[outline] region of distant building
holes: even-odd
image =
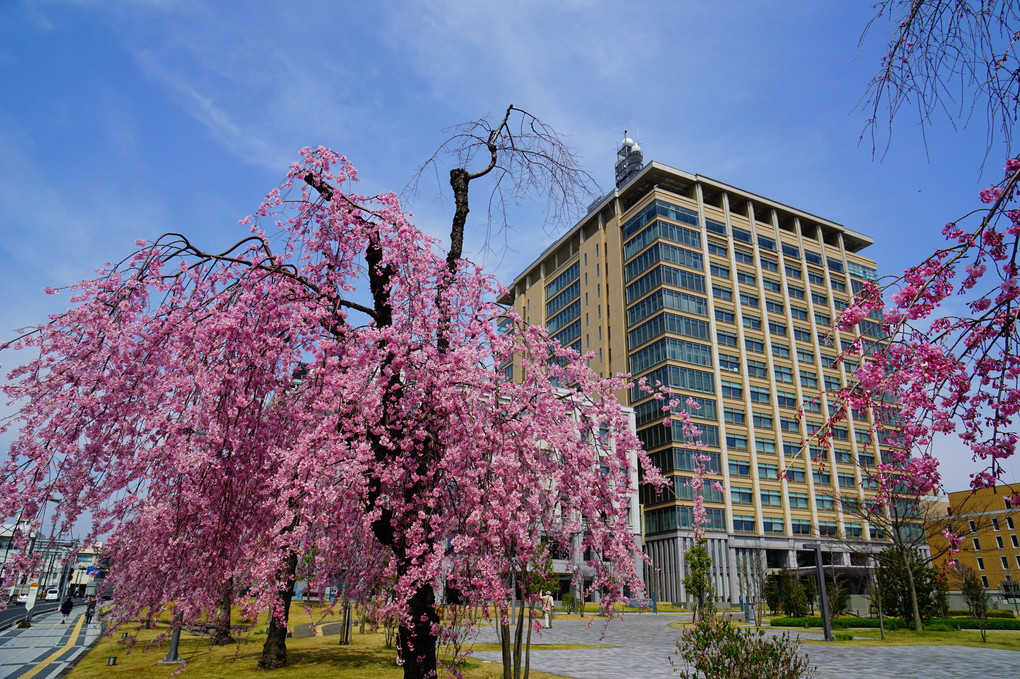
[[[533,261],[512,282],[504,299],[528,323],[545,326],[562,344],[592,355],[589,366],[601,375],[628,373],[667,384],[701,405],[693,414],[710,458],[709,466],[723,491],[706,486],[707,532],[716,591],[721,599],[736,602],[740,598],[739,564],[764,556],[769,568],[808,568],[815,556],[803,543],[822,542],[825,562],[845,572],[868,569],[871,554],[888,544],[881,529],[843,511],[843,502],[865,503],[874,493],[868,471],[882,456],[869,413],[851,412],[827,445],[811,441],[811,434],[842,405],[820,393],[847,385],[857,367],[857,356],[841,363],[836,356],[860,333],[879,341],[882,333],[874,317],[863,320],[854,333],[837,332],[831,327],[854,293],[878,275],[873,261],[862,254],[873,239],[827,219],[710,178],[652,161],[645,164],[641,148],[625,137],[617,154],[616,189],[592,203],[588,214]],[[662,600],[684,601],[683,559],[692,539],[692,491],[686,484],[693,470],[692,442],[683,438],[681,427],[663,427],[659,402],[637,389],[618,396],[635,411],[638,434],[654,462],[671,481],[661,495],[646,486],[641,489],[644,546],[656,566],[646,577]],[[505,375],[519,378],[520,365],[506,364]]]
[[[1020,506],[1016,506],[1010,499],[1020,495],[1020,484],[1005,484],[976,491],[970,489],[949,493],[947,513],[955,517],[962,526],[966,525],[958,553],[947,553],[948,539],[938,530],[931,530],[932,553],[937,555],[935,564],[940,565],[952,559],[976,572],[987,589],[996,590],[1011,597],[1020,595]],[[950,579],[950,588],[959,589],[959,583]]]
[[[68,577],[67,557],[75,548],[77,544],[74,540],[47,536],[40,530],[29,537],[28,548],[29,552],[37,555],[40,561],[39,570],[30,574],[21,575],[16,582],[8,582],[7,593],[9,597],[17,591],[25,590],[33,583],[38,583],[41,592],[51,588],[61,589]],[[8,576],[8,564],[17,553],[17,548],[14,544],[18,531],[25,531],[29,529],[28,521],[18,524],[5,524],[0,527],[0,573],[5,580]]]

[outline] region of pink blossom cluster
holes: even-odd
[[[1020,177],[1020,160],[1010,159],[1002,183],[981,191],[980,200],[987,207],[974,213],[966,220],[947,224],[941,231],[949,244],[884,287],[868,283],[840,318],[840,329],[850,330],[868,316],[880,311],[885,340],[859,337],[868,357],[856,372],[857,382],[838,396],[853,408],[876,411],[876,434],[882,438],[884,465],[880,465],[877,475],[883,494],[931,492],[939,487],[938,469],[931,450],[936,434],[955,433],[988,468],[971,476],[974,488],[993,486],[1002,472],[1002,461],[1016,453],[1018,414],[1020,410],[1020,308],[1017,254],[1020,237],[1020,210],[1010,207],[1016,200],[1016,187]],[[960,296],[968,313],[961,315],[945,313],[947,302],[952,295]]]

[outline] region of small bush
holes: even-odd
[[[791,640],[787,633],[774,637],[766,637],[762,630],[737,628],[724,619],[709,617],[692,628],[685,629],[677,643],[677,653],[690,667],[679,670],[674,664],[674,670],[683,679],[807,679],[815,676],[813,667],[809,665],[808,658],[798,655],[799,642]]]
[[[947,620],[936,620],[924,624],[924,631],[941,632],[945,632],[956,631],[956,628],[954,624]]]
[[[840,641],[853,641],[853,635],[845,633],[834,634],[835,640]]]

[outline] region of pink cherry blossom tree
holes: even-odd
[[[939,488],[940,479],[931,448],[939,435],[956,434],[969,448],[983,469],[972,476],[974,488],[992,486],[1003,472],[1002,461],[1016,453],[1020,389],[1020,338],[1017,325],[1019,292],[1017,259],[1020,229],[1016,190],[1020,175],[1020,162],[1012,157],[1013,127],[1020,103],[1020,8],[1008,1],[942,3],[931,0],[887,0],[878,4],[879,15],[872,23],[889,22],[892,36],[885,56],[865,100],[872,114],[868,124],[874,133],[881,121],[891,122],[904,105],[916,106],[922,124],[941,113],[965,123],[972,113],[985,111],[990,154],[998,154],[991,145],[1001,143],[1007,160],[1002,181],[980,192],[980,205],[941,228],[942,246],[901,276],[864,285],[838,323],[842,330],[864,330],[849,352],[869,355],[857,372],[858,383],[837,395],[845,406],[876,411],[876,433],[885,452],[875,474],[884,499],[895,493],[919,496]]]
[[[470,183],[495,172],[497,187],[517,180],[569,190],[571,159],[548,129],[528,113],[510,106],[501,121],[462,128],[458,157],[466,168],[481,158],[481,169],[450,171],[456,209],[448,251],[413,226],[394,195],[364,196],[350,190],[358,178],[350,162],[326,148],[308,149],[252,216],[241,221],[251,233],[230,247],[211,253],[182,234],[168,234],[71,289],[72,308],[5,346],[35,352],[35,359],[12,371],[5,391],[21,408],[4,426],[19,431],[0,474],[0,514],[33,516],[48,498],[60,497],[59,518],[68,526],[88,512],[95,523],[90,539],[106,535],[113,564],[110,575],[121,621],[172,609],[191,619],[217,610],[227,581],[247,591],[247,612],[270,611],[271,621],[260,666],[269,669],[286,663],[285,639],[295,579],[306,578],[317,587],[342,581],[348,599],[368,602],[381,582],[393,583],[389,609],[399,616],[398,649],[406,678],[435,676],[439,620],[434,606],[437,587],[455,588],[466,601],[492,600],[502,610],[513,596],[509,574],[541,558],[542,541],[591,551],[594,579],[610,609],[626,588],[641,589],[633,555],[641,553],[628,527],[632,459],[640,459],[646,481],[663,482],[643,452],[612,392],[626,388],[623,378],[599,378],[579,356],[493,302],[504,290],[462,255]],[[518,380],[506,379],[501,367],[516,358]]]

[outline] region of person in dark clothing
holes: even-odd
[[[66,623],[66,620],[73,608],[73,603],[72,599],[69,595],[61,605],[60,610],[63,616],[62,624]]]
[[[85,621],[86,625],[91,624],[95,611],[96,607],[96,601],[90,601],[87,607],[85,615]]]

